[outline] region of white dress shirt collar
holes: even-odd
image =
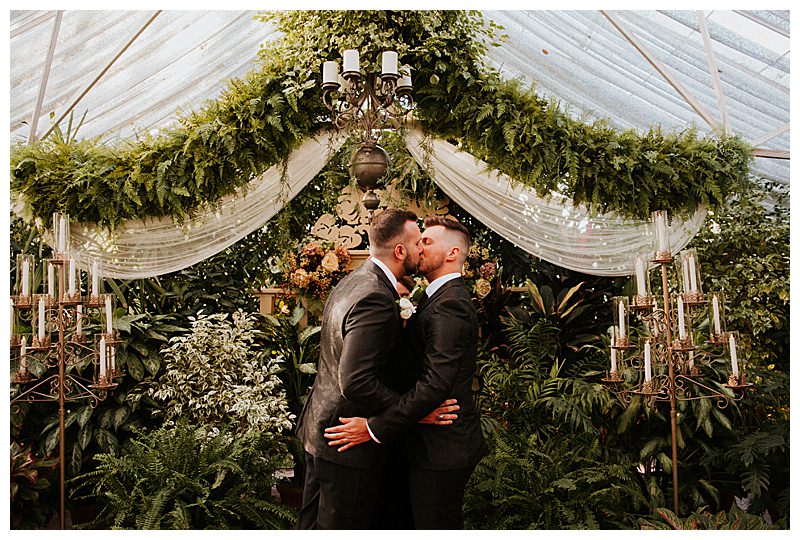
[[[455,279],[461,276],[461,273],[457,272],[441,276],[429,284],[425,290],[427,296],[430,297],[443,285],[450,280]]]
[[[374,257],[370,257],[370,261],[371,260],[385,273],[387,277],[390,281],[395,290],[397,289],[397,283],[398,283],[397,279],[394,275],[384,263],[378,259]]]

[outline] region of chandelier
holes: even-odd
[[[362,190],[366,192],[362,201],[369,212],[370,220],[381,199],[374,191],[388,170],[390,156],[376,141],[379,130],[398,127],[413,107],[412,88],[410,69],[404,66],[401,72],[398,68],[398,53],[394,51],[383,51],[381,58],[381,72],[363,74],[360,69],[359,51],[349,49],[342,53],[342,73],[339,72],[339,63],[335,61],[324,61],[322,68],[322,101],[331,113],[333,123],[338,129],[347,130],[359,144],[350,161],[350,172]]]

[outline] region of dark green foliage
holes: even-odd
[[[225,433],[216,434],[204,428],[180,424],[176,427],[147,432],[136,431],[137,436],[122,447],[120,455],[102,454],[95,457],[99,463],[97,469],[76,479],[77,489],[95,496],[101,508],[95,521],[85,525],[92,528],[107,527],[114,529],[285,529],[294,519],[293,511],[276,503],[271,496],[274,471],[282,459],[285,449],[273,436],[252,432],[232,438]]]
[[[646,502],[638,485],[639,481],[629,464],[608,464],[600,459],[599,439],[590,435],[568,436],[544,441],[534,435],[524,435],[501,429],[496,432],[491,441],[492,451],[478,466],[470,481],[465,502],[466,527],[470,528],[491,529],[574,529],[629,528],[635,523],[636,513],[646,509]]]
[[[709,216],[707,224],[689,246],[695,247],[702,263],[704,291],[722,290],[725,295],[727,329],[739,331],[745,345],[747,361],[762,367],[772,366],[789,373],[789,270],[790,266],[789,237],[789,194],[787,188],[762,182],[753,184],[748,190],[731,200],[730,204]]]

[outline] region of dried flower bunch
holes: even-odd
[[[474,292],[479,299],[485,298],[492,291],[492,282],[497,273],[497,265],[496,260],[492,258],[488,248],[475,242],[470,248],[469,254],[464,266],[463,276]]]
[[[350,260],[350,254],[348,249],[342,246],[334,246],[329,243],[313,241],[304,243],[300,248],[286,253],[283,263],[286,287],[297,291],[305,295],[323,299],[338,282],[346,275]]]

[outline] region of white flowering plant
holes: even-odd
[[[252,430],[279,433],[290,430],[295,415],[290,412],[282,382],[278,375],[282,367],[280,358],[263,353],[256,341],[262,334],[257,328],[257,315],[239,311],[229,315],[224,313],[191,317],[191,331],[186,335],[173,337],[166,348],[162,349],[166,372],[148,391],[151,397],[165,404],[162,412],[167,422],[185,419],[194,424],[224,427],[238,433],[245,433]]]

